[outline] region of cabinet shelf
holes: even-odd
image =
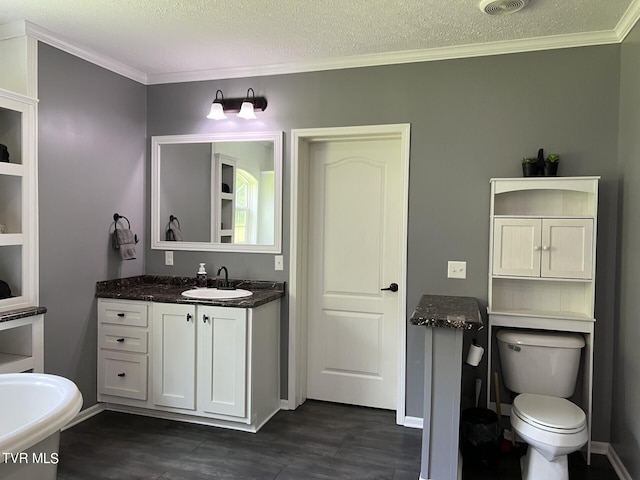
[[[524,281],[545,282],[549,282],[549,278],[543,277],[516,276],[510,275],[499,275],[493,274],[490,279],[497,280],[519,280]],[[589,278],[565,278],[555,277],[551,280],[561,282],[566,282],[589,283],[593,280]]]
[[[0,353],[0,374],[22,372],[33,369],[34,365],[33,358],[30,356]]]
[[[497,214],[493,216],[494,219],[507,218],[537,219],[543,217],[546,219],[589,219],[594,217],[591,215],[554,215],[526,214]]]
[[[20,176],[24,176],[25,169],[22,164],[8,163],[2,162],[0,165],[0,175]]]
[[[23,234],[0,234],[0,246],[12,246],[23,245],[25,240]]]
[[[583,313],[575,312],[552,311],[544,310],[522,309],[514,309],[512,310],[488,310],[489,315],[521,316],[526,317],[547,318],[563,320],[578,320],[590,322],[596,321],[593,317]]]

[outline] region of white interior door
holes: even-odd
[[[307,398],[391,409],[397,409],[398,322],[405,321],[398,318],[399,295],[395,292],[381,289],[395,283],[404,289],[401,262],[403,231],[403,196],[400,140],[388,138],[376,139],[326,141],[310,144],[308,288]]]

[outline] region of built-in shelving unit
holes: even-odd
[[[583,390],[577,401],[584,410],[591,431],[593,355],[598,187],[599,177],[531,177],[491,179],[490,236],[488,304],[489,321],[487,385],[491,385],[493,372],[498,370],[494,332],[502,327],[578,332],[585,337],[586,344],[583,354]],[[492,388],[487,388],[487,403],[491,404]],[[591,450],[591,439],[586,452],[589,459]]]
[[[37,301],[37,283],[36,198],[35,190],[36,186],[35,154],[36,150],[35,133],[35,100],[0,89],[0,144],[6,145],[9,155],[9,162],[0,162],[0,224],[5,233],[0,233],[0,279],[8,284],[12,293],[10,298],[0,299],[0,312],[35,305]]]
[[[216,243],[233,243],[234,239],[235,216],[236,164],[236,158],[223,154],[213,153],[213,166],[212,193],[212,204],[213,208],[216,213],[215,217],[217,220],[213,226],[214,231],[212,237]]]
[[[39,313],[30,316],[14,315],[14,312],[38,306],[37,196],[36,145],[36,100],[5,90],[0,89],[0,144],[5,146],[9,156],[8,161],[0,162],[0,256],[0,280],[7,283],[12,295],[0,299],[0,374],[32,371],[43,372],[43,314]]]

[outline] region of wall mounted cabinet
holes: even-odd
[[[521,328],[583,333],[586,344],[583,354],[583,371],[582,390],[574,400],[585,410],[590,431],[591,427],[592,401],[593,349],[598,188],[598,177],[531,177],[491,179],[490,236],[488,310],[489,317],[487,386],[492,384],[493,371],[499,368],[494,333],[499,328]],[[487,389],[487,403],[491,404],[491,389]],[[589,439],[588,458],[592,445]],[[502,410],[508,412],[508,404]]]

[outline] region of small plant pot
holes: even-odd
[[[544,176],[556,176],[557,174],[558,166],[558,162],[546,162],[544,166]]]
[[[525,177],[539,176],[538,175],[538,166],[534,163],[522,163],[523,175]]]

